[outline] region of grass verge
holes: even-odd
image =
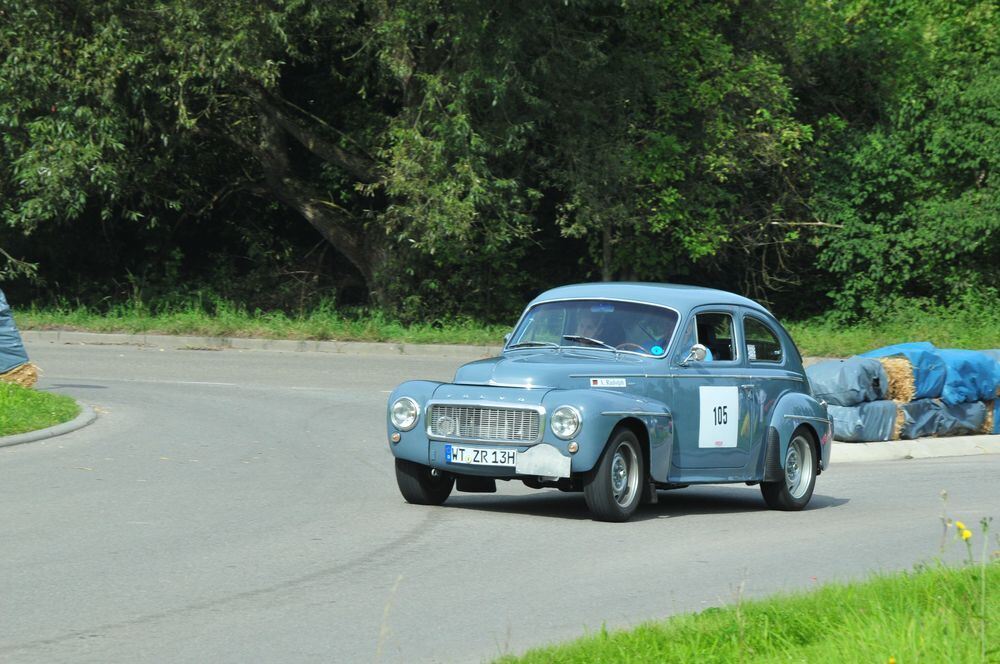
[[[869,582],[826,586],[814,592],[749,602],[643,625],[633,630],[611,633],[604,631],[568,644],[530,651],[522,657],[507,657],[497,660],[504,664],[626,662],[900,662],[975,662],[996,661],[1000,654],[1000,561],[957,569],[935,566],[914,572],[875,577]]]
[[[336,310],[333,306],[322,305],[306,313],[291,316],[281,312],[250,311],[232,303],[194,301],[183,305],[150,307],[142,303],[127,303],[99,311],[84,306],[35,308],[15,311],[17,322],[21,329],[59,329],[111,332],[312,340],[326,340],[442,344],[500,345],[510,325],[485,325],[469,319],[440,321],[433,323],[405,325],[381,313]],[[895,307],[880,318],[847,327],[822,317],[785,324],[803,354],[809,356],[845,357],[890,344],[908,341],[931,341],[939,347],[978,349],[1000,347],[1000,311],[982,307],[935,308],[912,303]]]
[[[79,414],[79,407],[73,399],[67,396],[33,390],[0,381],[0,436],[19,434],[49,427],[69,421]]]
[[[322,306],[311,312],[291,316],[281,312],[250,311],[228,303],[214,303],[210,312],[197,303],[174,307],[167,307],[154,311],[141,306],[129,305],[115,306],[103,312],[84,307],[33,308],[14,312],[20,329],[60,329],[108,332],[168,334],[220,337],[355,341],[443,344],[500,345],[510,327],[483,325],[467,319],[427,324],[404,325],[378,313],[344,313]]]

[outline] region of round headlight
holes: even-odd
[[[550,426],[554,434],[562,439],[567,439],[571,438],[577,434],[580,428],[582,420],[581,416],[578,410],[571,406],[560,406],[553,411],[550,420]]]
[[[403,431],[408,431],[416,425],[419,414],[419,407],[415,401],[408,397],[401,397],[394,402],[391,407],[391,421],[396,428]]]

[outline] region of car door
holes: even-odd
[[[756,416],[753,390],[746,367],[740,327],[736,310],[732,307],[706,306],[693,311],[681,333],[681,340],[671,361],[671,378],[674,389],[675,450],[672,464],[680,479],[709,481],[713,479],[737,479],[743,476],[740,470],[748,466]],[[700,343],[708,348],[710,354],[704,362],[688,359],[689,350],[694,343]]]

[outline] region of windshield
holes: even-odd
[[[628,302],[597,300],[570,300],[541,303],[531,308],[511,337],[506,349],[541,347],[571,347],[600,348],[637,353],[658,357],[665,354],[677,322],[677,315],[674,311],[661,307]]]

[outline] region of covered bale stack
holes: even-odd
[[[828,411],[833,424],[835,439],[844,442],[877,442],[898,439],[897,424],[897,407],[895,402],[888,400],[880,400],[860,404],[856,406],[828,406]]]
[[[845,360],[834,360],[817,363],[806,369],[811,391],[814,397],[826,401],[834,429],[834,437],[838,440],[848,442],[870,442],[891,440],[895,437],[897,414],[895,402],[887,400],[890,379],[883,364],[876,358],[853,357]]]
[[[922,399],[898,405],[904,419],[900,437],[904,439],[913,439],[927,437],[939,437],[977,434],[982,432],[987,416],[987,405],[982,402],[969,402],[950,406],[939,399]]]
[[[1000,398],[985,403],[987,410],[986,417],[981,432],[985,434],[1000,434]]]
[[[860,356],[880,359],[889,377],[888,398],[897,401],[906,402],[916,399],[940,397],[946,378],[946,367],[936,352],[936,348],[930,342],[913,342],[888,346],[865,353]]]
[[[972,402],[993,400],[996,395],[1000,378],[1000,363],[985,353],[977,351],[954,349],[941,349],[936,352],[946,366],[946,378],[941,394],[941,400],[948,405],[955,405]]]
[[[30,363],[19,332],[15,326],[11,311],[4,294],[0,289],[0,380],[21,385],[27,387],[32,387],[37,379],[37,368]]]
[[[818,363],[807,368],[806,370],[813,396],[835,406],[854,406],[862,403],[886,399],[889,379],[883,366],[877,359],[853,357],[845,360],[831,360]]]
[[[955,349],[938,349],[928,342],[915,342],[885,347],[839,362],[823,362],[807,369],[814,396],[827,400],[836,440],[847,442],[868,442],[1000,432],[1000,350],[974,351]],[[878,361],[879,370],[864,362]]]

